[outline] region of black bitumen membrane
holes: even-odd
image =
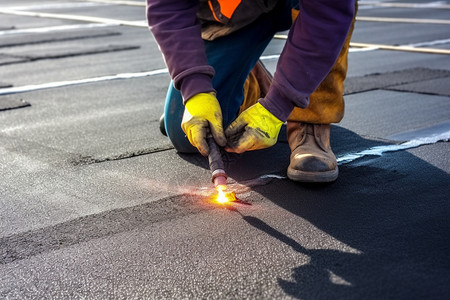
[[[13,109],[26,107],[31,105],[27,102],[19,98],[16,99],[4,99],[1,101],[0,102],[0,111]]]
[[[401,85],[388,87],[388,89],[399,91],[405,91],[419,93],[434,95],[450,96],[450,75],[445,77],[439,78],[421,81],[414,84],[403,84]]]
[[[159,132],[159,122],[170,77],[166,74],[33,89],[33,85],[101,77],[125,73],[135,74],[164,68],[164,62],[156,44],[147,28],[120,26],[76,28],[89,22],[12,15],[0,12],[0,63],[1,67],[0,100],[0,214],[1,225],[0,298],[11,299],[405,299],[446,299],[450,297],[450,202],[450,124],[450,62],[448,54],[433,54],[392,51],[350,49],[349,70],[345,85],[346,116],[331,128],[331,146],[338,159],[358,153],[358,158],[341,160],[339,178],[332,184],[299,184],[285,178],[290,154],[284,125],[275,147],[240,155],[223,153],[229,186],[245,204],[218,205],[213,200],[214,193],[207,159],[198,154],[177,154],[167,137]],[[449,49],[448,25],[357,21],[353,42],[404,45],[427,42],[430,48]],[[6,1],[1,7],[21,7],[25,10],[140,21],[145,17],[145,7],[89,2],[57,2]],[[359,16],[431,19],[448,19],[449,10],[442,8],[385,8],[360,5]],[[284,41],[274,40],[263,55],[280,54]],[[48,27],[49,32],[27,33],[19,30]],[[275,70],[276,58],[263,61],[271,72]],[[412,140],[421,142],[411,148],[401,149],[402,144]],[[29,91],[5,93],[19,87],[30,87]],[[72,30],[51,29],[62,25],[73,25]],[[364,152],[375,147],[383,153]]]
[[[0,88],[7,88],[12,87],[12,84],[11,84],[4,82],[0,82]]]
[[[81,47],[81,49],[72,50],[73,46],[65,46],[64,49],[58,49],[57,47],[53,47],[49,49],[29,49],[22,51],[14,51],[14,53],[4,59],[0,63],[0,65],[4,65],[11,64],[29,62],[38,60],[51,59],[58,59],[77,56],[91,55],[111,52],[132,50],[139,49],[139,46],[133,45],[105,45],[107,46]]]
[[[379,89],[390,89],[395,90],[410,91],[419,93],[423,92],[424,88],[428,87],[429,94],[433,94],[440,95],[444,89],[444,86],[434,91],[435,86],[430,87],[425,83],[429,80],[436,79],[449,83],[450,72],[447,70],[438,70],[423,68],[412,68],[391,72],[378,73],[355,77],[347,78],[345,82],[345,94],[357,93]],[[446,90],[450,89],[449,85],[446,85]],[[424,87],[419,84],[425,82]],[[429,92],[433,88],[434,93]]]
[[[38,35],[32,33],[19,35],[19,37],[15,35],[8,36],[8,35],[2,38],[2,43],[0,46],[0,48],[14,47],[30,45],[37,44],[46,44],[69,41],[75,41],[82,42],[86,39],[94,39],[113,36],[121,34],[118,32],[108,31],[103,31],[90,32],[85,32],[55,33],[40,34]],[[48,47],[52,45],[47,45]]]

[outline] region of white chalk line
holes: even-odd
[[[28,92],[46,89],[52,88],[56,88],[74,85],[78,85],[82,84],[93,83],[105,81],[121,79],[128,79],[159,75],[164,74],[168,74],[168,68],[149,71],[133,73],[122,73],[114,75],[105,76],[97,77],[75,80],[54,82],[34,85],[30,85],[19,87],[15,87],[0,89],[0,95],[6,95],[11,94]]]

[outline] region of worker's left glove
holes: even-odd
[[[221,109],[218,101],[216,98],[215,93],[211,92],[212,93],[200,93],[195,95],[186,102],[181,126],[191,144],[198,149],[201,154],[205,156],[209,155],[209,149],[207,141],[208,134],[211,134],[217,144],[223,147],[226,145],[226,139],[223,130]]]
[[[262,149],[267,148],[273,145],[277,142],[278,135],[283,122],[277,118],[259,103],[256,103],[240,114],[228,127],[225,132],[228,142],[227,146],[224,150],[231,152],[242,153],[246,151]]]

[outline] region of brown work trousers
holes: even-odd
[[[335,63],[329,73],[314,92],[310,96],[310,102],[308,107],[304,109],[296,107],[289,116],[288,121],[292,121],[316,124],[327,124],[340,122],[344,115],[345,105],[343,96],[344,92],[344,81],[346,77],[348,66],[348,54],[350,42],[354,27],[355,19],[354,19],[342,49]],[[260,61],[250,73],[244,86],[245,94],[244,102],[241,107],[240,112],[244,110],[257,102],[257,100],[266,94],[270,85],[272,78],[271,74],[265,69],[261,62]],[[293,19],[297,18],[298,12],[293,11]]]

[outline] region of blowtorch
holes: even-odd
[[[227,181],[227,176],[224,169],[224,165],[221,153],[219,147],[212,136],[207,137],[207,141],[209,148],[209,153],[208,158],[209,162],[209,166],[212,173],[212,181],[216,189],[220,185],[226,187]]]
[[[216,201],[220,203],[235,202],[237,203],[248,204],[238,199],[233,191],[227,191],[227,176],[224,169],[224,164],[219,146],[216,143],[212,136],[208,136],[207,141],[210,152],[208,156],[209,163],[210,169],[212,173],[212,181],[215,187],[218,192],[218,196]]]

